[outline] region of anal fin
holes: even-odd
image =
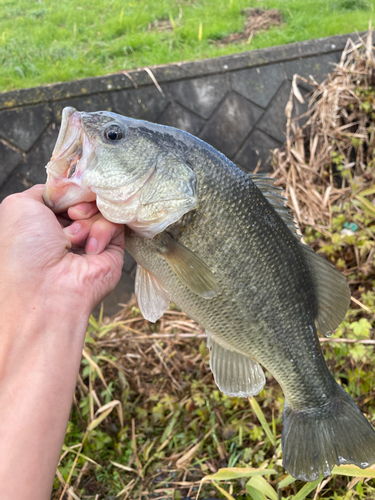
[[[210,366],[214,375],[215,381],[220,390],[225,394],[232,397],[250,397],[258,394],[263,388],[265,384],[265,378],[263,370],[258,362],[237,352],[229,350],[218,343],[207,330],[208,344],[210,348]]]
[[[137,296],[139,307],[144,318],[152,322],[156,322],[163,314],[165,310],[169,307],[170,300],[165,290],[161,286],[153,275],[143,268],[142,266],[138,265],[137,268],[135,282],[135,292]]]

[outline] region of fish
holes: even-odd
[[[214,148],[197,138],[181,130],[130,118],[106,111],[79,112],[69,107],[63,110],[61,129],[49,163],[44,193],[45,204],[58,213],[77,203],[96,200],[98,209],[107,220],[125,225],[126,248],[137,262],[135,288],[140,309],[145,318],[153,322],[157,321],[172,301],[205,329],[210,353],[210,366],[219,389],[228,396],[251,397],[259,394],[265,384],[264,367],[279,382],[284,394],[282,443],[283,467],[296,479],[311,481],[330,474],[335,465],[352,464],[364,469],[375,462],[375,431],[347,392],[338,384],[326,365],[317,333],[329,336],[343,320],[350,304],[350,290],[345,278],[333,265],[302,242],[284,199],[268,174],[247,174]]]

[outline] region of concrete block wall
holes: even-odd
[[[28,89],[24,89],[0,94],[0,201],[9,194],[21,191],[37,183],[44,183],[46,178],[45,166],[49,161],[58,132],[62,109],[67,105],[83,111],[107,110],[133,117],[183,129],[209,143],[223,153],[244,170],[250,172],[259,164],[259,172],[270,170],[270,151],[283,143],[285,139],[285,107],[289,98],[292,78],[295,73],[308,78],[310,74],[317,80],[323,79],[338,61],[348,37],[357,38],[356,34],[337,36],[194,62],[181,63],[149,68],[152,74],[144,69]],[[128,254],[125,260],[122,280],[113,294],[106,300],[105,309],[108,314],[116,313],[118,302],[126,303],[133,291],[135,262]],[[297,112],[303,112],[304,107],[297,103]],[[159,90],[153,80],[158,81]],[[306,85],[305,95],[309,90]]]

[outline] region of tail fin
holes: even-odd
[[[283,466],[294,478],[306,481],[315,481],[321,474],[328,476],[335,465],[353,464],[363,469],[368,467],[375,462],[375,433],[372,427],[351,398],[338,384],[337,389],[324,406],[315,409],[311,408],[301,411],[294,410],[285,402],[283,414],[283,430],[282,434]]]

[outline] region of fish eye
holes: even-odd
[[[116,125],[111,125],[105,132],[105,137],[110,141],[117,141],[123,138],[124,134],[123,130],[118,126]]]

